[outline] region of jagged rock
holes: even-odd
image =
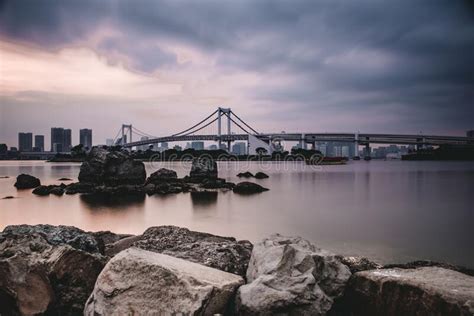
[[[50,194],[50,190],[49,186],[43,185],[41,185],[37,187],[31,192],[36,195],[45,196]]]
[[[342,263],[349,267],[351,273],[354,273],[362,271],[369,270],[378,269],[382,267],[383,266],[379,264],[370,260],[369,259],[364,257],[350,256],[344,257],[346,256],[338,256],[338,257]]]
[[[250,172],[246,171],[248,172],[242,172],[237,174],[237,177],[251,178],[255,176]]]
[[[459,272],[437,267],[424,267],[415,269],[404,269],[398,268],[364,271],[354,274],[347,287],[343,298],[339,305],[338,315],[349,315],[353,316],[364,315],[384,315],[388,316],[403,315],[474,315],[474,278]]]
[[[472,269],[461,266],[454,265],[450,264],[427,260],[418,260],[410,262],[406,263],[387,264],[383,266],[384,269],[395,268],[409,269],[413,269],[421,267],[439,267],[460,272],[474,277],[474,269]]]
[[[59,245],[66,244],[83,251],[91,253],[101,253],[97,242],[93,235],[73,226],[64,226],[62,225],[58,226],[38,224],[40,225],[12,225],[5,227],[2,233],[4,235],[26,235],[37,234],[43,237],[50,245]]]
[[[239,288],[236,299],[236,307],[240,315],[271,315],[275,314],[294,315],[325,315],[330,309],[335,299],[340,297],[351,274],[349,268],[340,262],[337,256],[317,248],[309,242],[299,237],[286,237],[276,234],[255,245],[247,272],[247,284]]]
[[[97,242],[100,253],[109,256],[109,252],[113,245],[121,240],[126,239],[130,237],[135,237],[134,235],[128,234],[118,234],[108,231],[99,231],[97,232],[90,232],[90,234],[94,237]]]
[[[0,235],[0,315],[34,315],[38,314],[59,315],[76,315],[80,314],[86,301],[94,286],[95,280],[105,264],[106,258],[96,252],[94,247],[86,246],[86,240],[95,243],[93,236],[85,237],[86,233],[74,227],[56,227],[48,225],[29,226],[25,225],[18,226],[8,226]]]
[[[252,249],[252,244],[248,241],[236,241],[235,238],[218,236],[206,233],[191,231],[189,229],[172,226],[160,226],[158,227],[151,227],[146,230],[140,238],[140,240],[134,242],[132,246],[147,250],[157,252],[199,263],[224,271],[244,276],[246,272]]]
[[[218,175],[218,170],[216,161],[209,157],[199,157],[193,159],[192,164],[191,170],[189,175],[191,179],[201,180],[206,179],[217,179]]]
[[[130,248],[118,254],[110,260],[98,277],[94,290],[88,300],[84,310],[84,315],[129,315],[133,314],[148,315],[210,315],[226,313],[237,287],[244,283],[241,277],[177,258],[134,248]]]
[[[167,169],[165,168],[161,168],[153,173],[147,178],[146,183],[159,183],[163,181],[166,181],[173,180],[177,179],[177,173],[173,170]]]
[[[262,172],[258,172],[255,174],[255,178],[258,179],[263,179],[268,178],[270,177],[266,174]]]
[[[55,187],[51,188],[50,193],[54,195],[61,196],[65,193],[63,192],[65,192],[63,187],[59,186],[53,186]]]
[[[110,151],[104,148],[98,147],[93,147],[91,151],[87,154],[86,160],[82,163],[79,175],[79,182],[84,183],[91,183],[95,185],[101,185],[114,186],[128,184],[132,185],[137,184],[142,184],[145,182],[146,176],[145,168],[143,162],[133,160],[127,151]]]
[[[66,194],[88,193],[92,193],[94,189],[94,185],[89,183],[85,183],[75,182],[77,183],[72,183],[66,186]]]
[[[241,182],[237,184],[236,184],[233,189],[234,193],[243,194],[249,194],[258,193],[270,190],[255,183],[249,182]]]
[[[40,180],[37,178],[33,176],[26,174],[19,174],[21,175],[17,176],[16,183],[13,185],[18,189],[28,189],[35,188],[41,185]]]

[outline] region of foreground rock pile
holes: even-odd
[[[217,163],[211,158],[206,156],[193,159],[189,176],[178,178],[177,173],[172,170],[162,168],[154,172],[147,178],[143,162],[133,160],[127,151],[108,150],[102,147],[94,147],[89,153],[81,166],[78,178],[80,182],[57,185],[41,185],[40,180],[32,176],[24,174],[18,176],[15,185],[18,189],[34,189],[33,193],[40,196],[55,195],[60,196],[64,194],[91,194],[111,196],[131,196],[136,195],[141,196],[158,194],[159,195],[193,192],[214,192],[232,190],[236,193],[242,193],[246,194],[263,192],[269,190],[255,183],[243,182],[236,185],[218,177]],[[269,177],[261,172],[259,178]]]
[[[198,232],[172,226],[150,227],[141,236],[121,235],[108,232],[85,232],[75,227],[43,225],[7,226],[0,235],[0,315],[166,315],[170,314],[203,315],[474,315],[474,277],[453,270],[435,266],[408,268],[383,268],[366,259],[337,256],[316,247],[302,238],[273,235],[252,246],[250,242]]]

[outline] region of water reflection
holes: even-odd
[[[145,194],[127,195],[120,195],[98,194],[84,194],[80,196],[80,200],[83,205],[90,209],[112,208],[124,208],[132,206],[143,206],[145,199]]]
[[[201,191],[199,192],[191,192],[190,195],[193,207],[196,208],[206,208],[217,203],[218,193],[217,191]]]

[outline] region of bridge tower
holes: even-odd
[[[221,149],[222,137],[222,124],[221,119],[223,115],[227,116],[227,134],[231,136],[231,112],[232,114],[231,108],[225,108],[219,107],[218,110],[218,148]],[[227,149],[229,153],[231,150],[230,145],[231,147],[231,142],[230,137],[227,142]]]
[[[123,145],[127,143],[128,142],[133,142],[132,135],[132,124],[126,125],[128,124],[122,124],[121,133],[121,145]],[[128,134],[129,136],[128,141],[126,135]]]

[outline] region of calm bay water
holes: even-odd
[[[254,180],[271,191],[251,196],[240,196],[228,191],[203,200],[194,198],[189,193],[164,196],[153,196],[142,199],[101,202],[80,195],[39,197],[31,194],[31,190],[17,191],[13,186],[17,174],[26,173],[39,177],[43,184],[59,184],[58,178],[67,177],[77,180],[80,164],[70,163],[49,163],[37,161],[0,161],[0,176],[11,176],[0,180],[0,197],[11,195],[19,198],[0,201],[0,229],[12,224],[36,224],[73,225],[88,231],[109,230],[116,232],[139,234],[148,227],[159,225],[175,225],[187,227],[191,229],[256,241],[272,233],[303,236],[321,247],[346,255],[363,255],[382,262],[400,262],[419,259],[431,259],[474,267],[474,162],[440,162],[360,161],[341,166],[324,166],[317,168],[298,163],[219,163],[219,177],[238,183],[237,173],[241,171],[263,171],[270,175],[270,179]],[[146,163],[148,174],[160,167],[175,169],[181,177],[189,172],[190,164],[178,163]]]

